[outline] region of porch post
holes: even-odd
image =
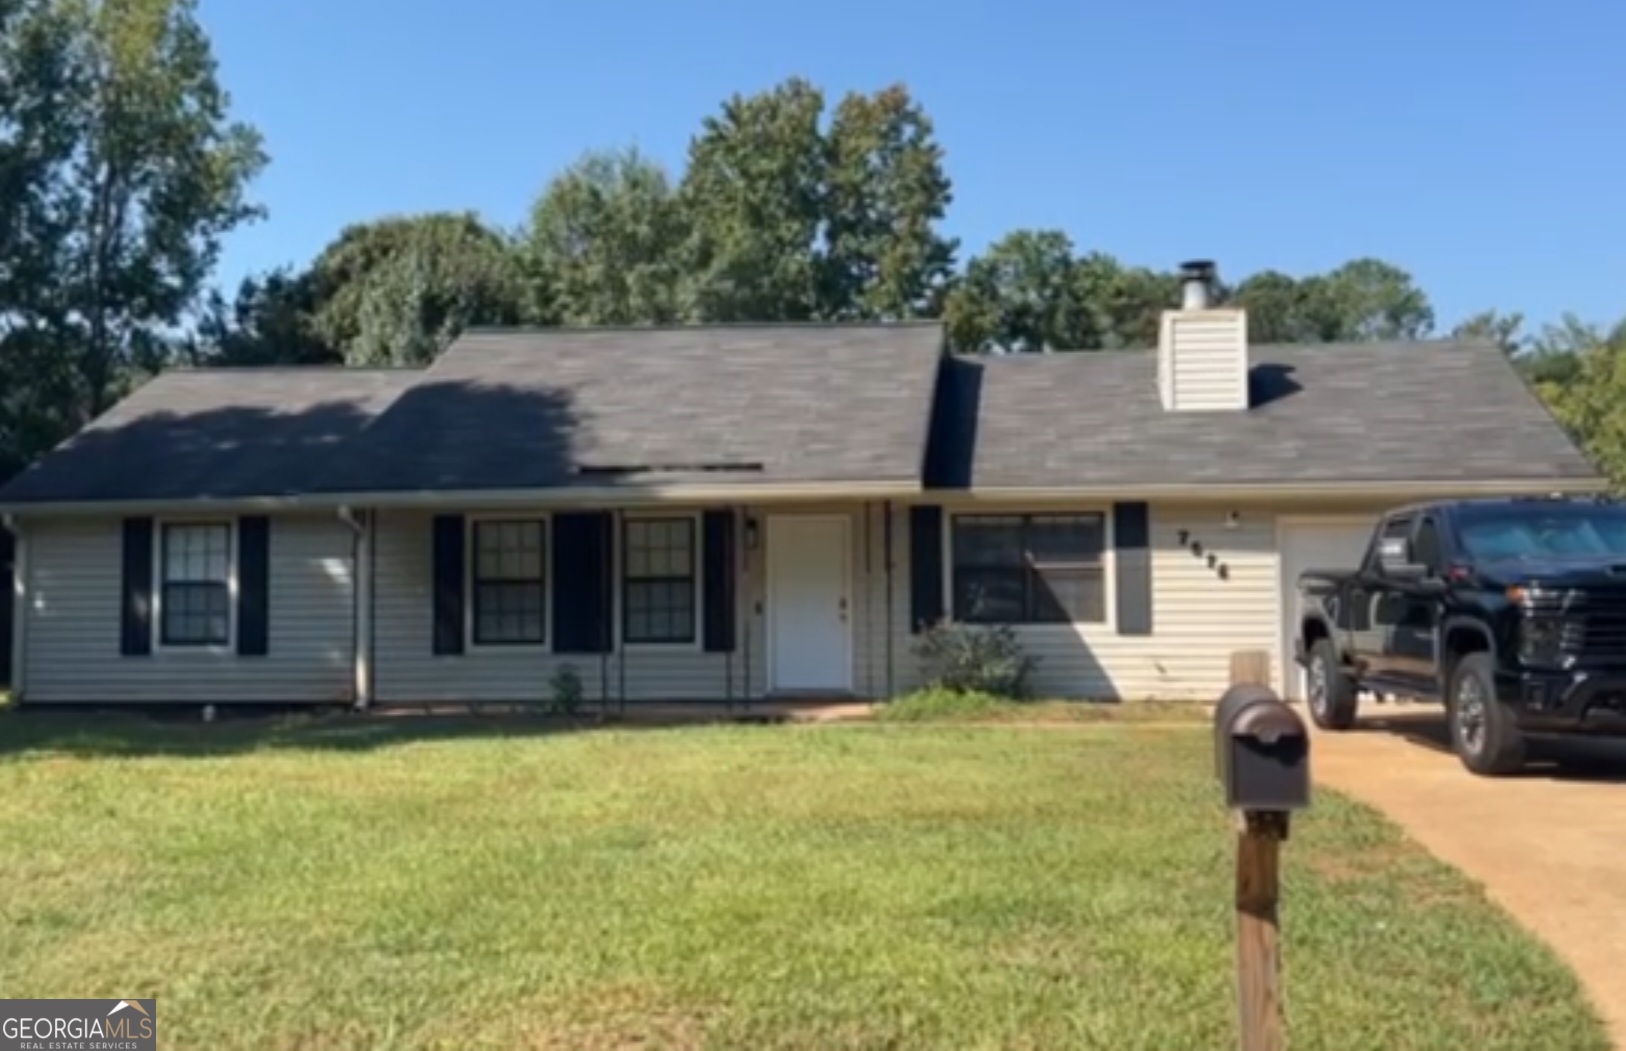
[[[30,588],[29,551],[25,532],[17,519],[8,515],[3,525],[13,536],[12,564],[12,613],[11,636],[8,642],[11,648],[10,677],[9,687],[13,704],[19,704],[25,699],[27,666],[27,635]]]
[[[366,711],[373,698],[373,636],[374,556],[377,510],[373,509],[357,512],[342,508],[340,515],[353,531],[353,546],[352,579],[354,615],[353,619],[354,691],[353,708]]]
[[[894,511],[892,501],[887,499],[883,504],[883,561],[884,595],[885,699],[889,701],[893,699],[895,689],[894,588]]]
[[[740,541],[736,546],[736,559],[739,585],[736,596],[736,617],[741,633],[742,665],[742,698],[745,709],[749,711],[752,698],[752,650],[751,643],[753,635],[755,600],[750,569],[754,551],[761,545],[760,528],[752,529],[753,511],[749,505],[741,507]]]

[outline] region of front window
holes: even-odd
[[[694,519],[689,517],[627,519],[624,524],[623,640],[628,643],[692,643],[695,638],[696,563]]]
[[[493,520],[474,523],[474,564],[473,583],[474,643],[488,645],[542,643],[546,636],[546,547],[545,522],[538,520]]]
[[[954,615],[957,620],[972,623],[1099,623],[1105,620],[1103,556],[1105,545],[1105,521],[1101,514],[956,515],[952,528]]]
[[[224,523],[164,524],[162,531],[161,643],[170,646],[227,645],[230,635],[230,601],[231,525]]]
[[[1462,548],[1475,559],[1485,561],[1530,558],[1626,558],[1626,508],[1603,505],[1531,502],[1527,504],[1462,509],[1458,514],[1457,529]]]

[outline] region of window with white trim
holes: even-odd
[[[952,562],[954,618],[967,623],[1029,624],[1096,623],[1105,622],[1105,516],[1099,513],[1008,515],[961,515],[952,519]]]
[[[542,520],[477,520],[473,525],[473,565],[472,580],[473,642],[480,645],[540,644],[546,640],[546,523]]]
[[[232,528],[229,523],[166,523],[161,530],[160,642],[166,646],[204,646],[229,644],[231,628],[231,590]]]
[[[693,643],[696,637],[696,521],[691,517],[631,518],[624,520],[622,636],[625,643]]]

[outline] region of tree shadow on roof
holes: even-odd
[[[581,423],[567,390],[468,381],[427,379],[408,390],[352,443],[340,462],[316,481],[320,491],[336,492],[513,489],[539,488],[571,483],[574,478]]]
[[[317,492],[362,492],[383,488],[406,490],[486,486],[523,487],[526,479],[567,474],[576,419],[563,392],[460,383],[436,383],[409,390],[380,415],[352,400],[333,399],[286,411],[260,406],[216,406],[193,412],[171,408],[82,432],[15,479],[0,500],[21,502],[188,501],[288,497]],[[415,411],[427,399],[438,399],[431,413]]]

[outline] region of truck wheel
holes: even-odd
[[[1452,672],[1447,701],[1449,725],[1453,747],[1464,766],[1475,774],[1486,776],[1504,775],[1521,770],[1524,761],[1525,743],[1512,712],[1496,699],[1493,668],[1489,654],[1475,653],[1462,657]]]
[[[1307,678],[1308,705],[1313,722],[1322,729],[1347,731],[1354,725],[1358,704],[1358,696],[1353,682],[1342,666],[1331,640],[1323,639],[1316,642],[1311,649]]]

